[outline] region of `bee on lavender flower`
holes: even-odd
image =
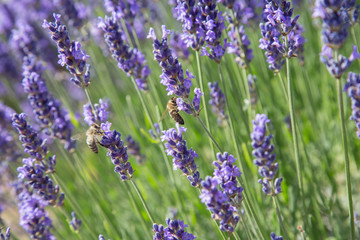
[[[97,144],[98,144],[102,145],[100,143],[104,135],[104,132],[97,123],[93,123],[87,131],[86,134],[86,142],[88,146],[93,152],[97,154],[98,152],[98,148]]]
[[[164,118],[167,111],[169,112],[169,114],[173,120],[180,124],[180,125],[184,125],[184,120],[180,114],[179,115],[179,111],[178,106],[176,102],[177,98],[175,97],[171,97],[167,104],[167,107],[163,113],[159,121],[159,122]]]

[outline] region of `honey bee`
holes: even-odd
[[[172,98],[168,101],[166,110],[164,112],[161,117],[159,121],[161,121],[164,117],[166,112],[168,111],[171,118],[181,125],[185,124],[183,119],[179,113],[178,107],[176,102],[177,98],[175,97],[170,97]]]
[[[88,146],[93,152],[97,154],[98,152],[98,148],[97,144],[101,144],[100,143],[104,134],[103,129],[102,131],[100,127],[98,124],[94,123],[93,123],[87,131],[86,133],[87,139],[86,137],[86,142]]]

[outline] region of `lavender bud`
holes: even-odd
[[[75,212],[71,212],[72,220],[71,218],[70,224],[74,230],[74,231],[78,231],[81,228],[82,222],[80,219],[78,219]]]
[[[209,104],[211,105],[212,109],[212,110],[217,117],[217,121],[220,126],[224,125],[226,118],[227,120],[227,116],[225,113],[225,106],[226,102],[225,97],[220,87],[218,82],[214,82],[214,83],[209,82],[208,85],[210,89],[210,97]]]
[[[269,236],[271,236],[271,240],[283,240],[283,237],[282,236],[278,236],[274,233],[270,233],[272,234]]]
[[[127,146],[128,153],[136,158],[136,162],[139,164],[144,164],[146,158],[144,154],[143,156],[140,151],[140,144],[137,142],[130,136],[130,135],[126,137]]]
[[[172,220],[168,218],[167,220],[166,218],[166,224],[169,225],[165,228],[161,225],[157,225],[155,222],[153,225],[154,234],[153,238],[154,240],[169,239],[181,239],[192,240],[196,239],[196,236],[185,231],[185,228],[189,226],[185,224],[184,223],[184,222],[179,219],[180,220]]]
[[[84,121],[90,126],[94,123],[103,123],[107,121],[109,113],[110,102],[107,100],[99,99],[99,104],[95,103],[94,106],[94,110],[96,114],[94,114],[90,103],[85,104],[83,107],[83,109]]]
[[[247,68],[247,64],[250,63],[253,58],[253,53],[252,49],[249,48],[250,42],[247,35],[245,34],[245,30],[243,26],[240,26],[238,30],[239,34],[238,34],[234,25],[235,24],[231,24],[231,29],[228,33],[229,38],[229,42],[227,50],[228,53],[234,53],[236,56],[235,61],[243,68]]]
[[[360,137],[360,75],[352,72],[349,72],[347,80],[347,82],[344,87],[344,91],[346,91],[351,101],[352,114],[350,118],[351,120],[355,121],[355,122],[357,129],[357,135],[359,139]]]

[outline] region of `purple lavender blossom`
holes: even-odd
[[[225,97],[223,93],[220,88],[219,84],[217,81],[213,83],[209,82],[208,85],[210,89],[210,97],[209,104],[211,105],[212,109],[212,110],[217,117],[217,121],[219,125],[224,125],[226,118],[227,120],[227,116],[225,113],[225,106],[226,102]]]
[[[61,25],[60,16],[62,15],[53,13],[53,16],[56,22],[49,22],[45,20],[42,25],[43,28],[48,29],[51,34],[51,39],[57,43],[58,51],[58,56],[59,60],[58,63],[62,66],[66,66],[68,70],[73,76],[71,80],[76,85],[79,87],[85,87],[89,86],[90,82],[90,65],[86,64],[86,61],[89,57],[81,47],[82,47],[79,42],[71,41],[69,37],[69,34],[65,25]]]
[[[51,219],[49,217],[48,212],[44,209],[47,204],[43,199],[36,194],[32,193],[29,189],[21,183],[18,183],[16,187],[17,196],[18,204],[20,219],[20,226],[29,234],[32,239],[42,239],[55,240],[55,236],[49,231],[53,227]]]
[[[283,240],[283,237],[281,236],[277,236],[275,233],[271,233],[270,236],[271,236],[271,240]]]
[[[177,0],[176,7],[172,8],[178,21],[182,23],[183,30],[183,34],[181,36],[187,46],[192,48],[197,51],[203,46],[205,40],[204,38],[204,34],[199,34],[200,26],[200,22],[197,21],[197,17],[200,13],[200,10],[198,6],[196,6],[196,0]]]
[[[198,154],[192,149],[187,149],[186,142],[183,138],[183,133],[187,129],[183,127],[179,127],[179,123],[176,123],[177,130],[173,128],[161,132],[164,134],[160,137],[162,142],[166,141],[165,146],[167,155],[172,156],[173,158],[173,166],[175,170],[179,168],[187,177],[193,187],[200,188],[200,184],[202,180],[200,177],[200,174],[195,163],[195,157],[198,157]]]
[[[69,0],[53,0],[54,3],[59,10],[62,15],[64,16],[66,21],[70,23],[70,25],[79,28],[84,25],[84,20],[85,20],[88,14],[87,15],[87,10],[86,6],[82,3],[77,3],[73,1]]]
[[[123,37],[123,33],[118,22],[118,18],[114,11],[111,17],[107,16],[103,19],[99,17],[98,27],[102,29],[104,32],[105,41],[108,45],[113,57],[118,63],[118,67],[128,74],[128,76],[133,76],[140,90],[144,91],[148,90],[147,78],[151,71],[146,64],[145,56],[136,48],[131,48],[124,42]]]
[[[360,75],[352,72],[349,72],[347,80],[347,82],[344,87],[344,92],[345,90],[348,94],[348,95],[351,100],[352,114],[350,118],[351,120],[355,121],[357,129],[357,135],[359,139],[360,137]]]
[[[262,36],[259,47],[264,50],[270,69],[276,72],[279,72],[285,61],[284,57],[288,58],[295,57],[302,51],[305,40],[302,36],[302,31],[300,31],[301,27],[296,26],[299,15],[295,16],[292,20],[293,9],[290,6],[290,2],[286,2],[286,0],[266,0],[266,5],[263,12],[263,21],[260,26]]]
[[[6,105],[2,102],[0,100],[0,126],[7,127],[5,126],[11,125],[12,121],[12,115],[16,112],[13,109]]]
[[[273,152],[274,148],[274,145],[271,145],[271,140],[273,136],[271,135],[266,136],[266,124],[270,122],[270,121],[265,114],[257,114],[253,123],[253,133],[251,133],[252,145],[253,149],[253,155],[257,158],[253,161],[259,168],[259,173],[263,179],[258,180],[263,186],[263,190],[265,194],[272,195],[276,195],[281,192],[281,186],[282,178],[278,179],[279,178],[275,179],[275,185],[277,186],[272,187],[271,183],[274,179],[278,169],[278,163],[275,163],[276,156]]]
[[[247,35],[245,34],[245,30],[243,26],[240,26],[238,30],[239,34],[238,34],[235,28],[235,24],[231,24],[231,29],[228,33],[229,39],[229,44],[227,50],[228,53],[234,53],[236,56],[235,61],[243,68],[247,68],[247,64],[250,63],[253,58],[252,49],[249,48],[250,42]],[[240,42],[239,40],[239,36],[240,35]]]
[[[158,123],[154,123],[154,126],[155,132],[151,129],[150,128],[149,132],[153,139],[155,139],[155,140],[159,138],[161,134],[160,127]]]
[[[346,39],[348,35],[350,25],[346,10],[343,6],[345,2],[340,0],[334,1],[320,0],[316,0],[316,7],[314,8],[313,17],[320,17],[323,21],[322,39],[324,43],[328,46],[333,49],[339,49],[344,44]]]
[[[82,222],[81,219],[78,219],[75,212],[71,212],[72,220],[71,218],[70,224],[74,230],[74,231],[78,231],[81,227],[82,226]]]
[[[354,57],[354,52],[350,58],[346,58],[345,56],[341,55],[340,54],[336,60],[333,56],[334,52],[329,46],[325,45],[323,45],[321,54],[320,55],[320,59],[326,66],[330,74],[336,78],[336,79],[340,79],[342,76],[351,65],[352,61],[359,57],[355,56]]]
[[[9,43],[13,49],[15,49],[22,54],[21,55],[21,56],[25,56],[32,53],[32,54],[36,54],[38,50],[37,47],[38,43],[36,42],[36,38],[35,36],[33,27],[28,24],[28,23],[19,21],[18,23],[17,21],[17,29],[13,28],[11,36]]]
[[[0,163],[16,162],[22,154],[11,133],[7,130],[5,126],[0,125],[0,153],[1,151],[0,159]]]
[[[137,142],[130,136],[130,135],[126,137],[127,147],[128,153],[136,158],[136,162],[139,164],[143,164],[146,158],[145,155],[141,154],[140,149],[140,144]]]
[[[166,220],[166,224],[168,225],[165,229],[163,225],[159,225],[155,223],[153,225],[153,229],[154,233],[153,240],[160,240],[165,239],[170,240],[174,239],[183,240],[192,240],[196,239],[196,236],[192,234],[185,231],[185,228],[189,226],[185,224],[184,223],[184,222],[179,219],[172,220],[168,218]]]
[[[109,106],[110,108],[109,100],[107,100],[99,99],[99,104],[94,104],[95,112],[96,114],[94,115],[92,108],[90,103],[85,104],[83,107],[83,109],[84,121],[90,126],[94,123],[103,123],[107,121],[109,113]]]
[[[59,138],[64,144],[65,149],[72,151],[75,147],[75,141],[71,139],[71,137],[73,126],[70,120],[70,116],[65,110],[61,109],[61,105],[59,101],[54,98],[48,91],[45,81],[41,77],[43,66],[37,62],[34,55],[30,55],[24,58],[23,69],[23,77],[22,83],[24,90],[28,95],[28,99],[35,115],[36,119],[41,125],[42,127],[50,129],[50,134],[52,137]]]
[[[8,227],[5,232],[5,236],[1,231],[2,230],[0,227],[0,239],[3,240],[11,240],[10,227]]]
[[[170,45],[173,50],[172,52],[174,56],[180,58],[184,60],[186,60],[189,58],[190,52],[185,42],[181,37],[182,36],[178,34],[173,32],[172,31],[171,36]]]
[[[104,236],[103,235],[99,235],[98,239],[101,240],[105,240]]]
[[[262,1],[256,0],[235,0],[233,6],[233,11],[236,21],[240,24],[248,25],[252,24],[253,25],[258,24],[259,17],[257,13],[256,12],[259,8],[263,7],[262,5]],[[230,8],[229,6],[226,7]]]
[[[198,38],[204,38],[206,45],[201,49],[202,55],[206,55],[211,59],[220,64],[221,59],[224,54],[227,47],[227,42],[226,38],[223,43],[221,40],[222,33],[225,28],[224,19],[221,12],[216,9],[216,0],[199,0],[198,7],[200,12],[196,18],[196,22],[200,24],[199,28],[197,31]]]
[[[115,130],[110,131],[111,123],[107,122],[101,124],[101,128],[104,132],[100,145],[108,149],[107,155],[111,157],[111,160],[115,167],[114,173],[115,172],[119,173],[122,180],[125,181],[131,179],[134,172],[132,167],[128,159],[127,149],[124,145],[121,139],[121,134]]]
[[[170,32],[171,31],[167,30],[165,25],[162,25],[162,31],[163,35],[162,36],[161,43],[157,38],[153,28],[150,28],[148,38],[151,38],[153,41],[153,47],[154,59],[159,63],[162,68],[161,80],[161,84],[167,87],[168,95],[174,94],[180,97],[187,99],[189,95],[192,84],[191,79],[195,77],[186,69],[186,78],[185,78],[181,64],[178,60],[178,58],[172,56],[170,48],[168,46],[167,39]]]
[[[0,74],[10,79],[18,79],[21,77],[17,68],[17,64],[14,59],[9,50],[10,49],[7,44],[0,39]]]
[[[225,231],[231,234],[235,230],[236,226],[240,219],[237,208],[230,204],[230,200],[226,193],[218,189],[221,182],[220,178],[207,176],[205,180],[201,182],[202,187],[200,197],[201,201],[206,205],[208,210],[212,213],[212,218],[219,221],[220,225],[220,230]]]
[[[349,1],[344,1],[343,9],[344,8],[346,10],[347,14],[349,20],[350,18],[350,23],[352,26],[355,25],[358,19],[359,15],[359,7],[360,7],[356,2],[355,0],[351,0]]]

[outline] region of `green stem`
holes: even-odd
[[[235,233],[234,231],[233,235],[236,240],[241,240],[236,231]]]
[[[300,196],[302,200],[303,204],[303,207],[305,207],[304,200],[304,195],[303,182],[301,170],[300,156],[298,146],[298,140],[297,133],[295,125],[295,115],[294,106],[293,93],[292,80],[290,76],[290,67],[289,60],[290,59],[286,58],[286,73],[288,85],[288,91],[289,107],[291,122],[292,129],[292,133],[294,148],[296,165],[297,177],[300,192]]]
[[[212,138],[211,137],[210,138],[211,132],[208,115],[207,107],[207,103],[205,99],[205,95],[204,93],[201,97],[202,99],[205,115],[205,120],[206,126],[210,134],[209,136],[209,140],[211,149],[211,152],[214,153],[214,147],[212,142]],[[196,51],[196,58],[198,71],[200,87],[202,91],[203,92],[204,92],[203,81],[201,67],[199,53],[200,52]]]
[[[212,141],[220,152],[222,153],[222,149],[221,148],[210,132],[205,125],[199,116],[196,117],[206,132]]]
[[[143,225],[144,230],[147,234],[148,239],[151,239],[151,237],[149,233],[148,229],[145,222],[145,219],[143,218],[139,208],[135,201],[134,197],[131,191],[130,192],[129,183],[126,181],[125,183],[126,189],[130,199],[136,210],[137,214],[138,214],[141,221],[142,227]]]
[[[87,98],[91,106],[93,114],[95,115],[95,118],[97,118],[97,114],[96,112],[93,104],[88,90],[87,87],[85,87],[83,88]]]
[[[353,204],[352,193],[351,184],[350,165],[348,151],[348,147],[346,129],[344,114],[344,106],[342,92],[342,87],[341,78],[336,80],[337,81],[337,85],[338,103],[340,118],[341,124],[341,131],[342,141],[344,152],[345,166],[346,182],[348,201],[349,208],[349,212],[351,231],[351,239],[354,240],[355,238],[355,228],[354,215]]]
[[[143,205],[149,217],[152,222],[152,223],[156,223],[155,222],[151,214],[143,197],[135,182],[131,179],[128,181],[130,181],[135,190]]]
[[[147,105],[146,105],[143,97],[140,91],[138,86],[137,85],[133,76],[130,77],[133,84],[139,97],[144,110],[152,126],[150,127],[153,128],[154,128],[152,119],[148,110]]]
[[[289,239],[284,223],[282,217],[280,210],[280,208],[277,201],[276,196],[277,195],[273,195],[272,198],[274,206],[274,207],[276,210],[277,215],[279,222],[280,225],[285,239]]]

